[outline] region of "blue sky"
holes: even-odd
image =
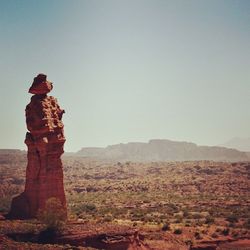
[[[54,88],[50,95],[57,97],[60,104],[66,111],[64,119],[67,142],[64,148],[68,151],[75,151],[84,146],[104,146],[121,142],[144,141],[155,138],[190,141],[204,145],[218,145],[236,136],[250,137],[250,21],[250,1],[238,0],[183,1],[143,0],[107,0],[103,1],[69,0],[1,0],[0,5],[0,70],[1,75],[0,110],[1,114],[0,133],[0,148],[25,148],[24,140],[26,129],[24,113],[25,107],[29,102],[31,95],[27,93],[34,77],[41,72],[46,73],[49,80],[54,81]]]

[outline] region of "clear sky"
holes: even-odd
[[[0,0],[0,110],[1,114],[0,127],[0,148],[15,148],[26,149],[24,141],[26,130],[24,113],[25,107],[29,102],[31,95],[27,92],[35,76],[41,72],[46,73],[55,86],[50,95],[57,97],[60,104],[67,112],[64,116],[65,132],[67,140],[65,147],[66,151],[76,151],[85,146],[104,146],[121,142],[140,141],[144,142],[153,139],[161,138],[193,142],[204,145],[217,145],[237,136],[250,138],[250,1],[246,0],[182,0],[107,0],[103,1],[89,0]]]

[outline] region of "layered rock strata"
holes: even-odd
[[[39,210],[44,208],[46,202],[49,198],[54,197],[60,200],[66,210],[66,202],[63,181],[63,173],[61,157],[64,151],[63,148],[65,141],[63,129],[62,116],[64,112],[58,104],[57,99],[51,96],[47,96],[47,93],[51,91],[52,87],[52,83],[46,80],[46,75],[40,74],[35,79],[29,91],[29,92],[34,94],[31,98],[30,102],[26,107],[26,121],[28,132],[27,131],[25,142],[28,148],[28,163],[26,171],[26,180],[24,192],[12,200],[11,209],[8,217],[24,219],[36,217]]]

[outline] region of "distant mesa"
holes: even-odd
[[[244,138],[237,137],[233,138],[227,142],[221,145],[222,146],[229,148],[237,149],[237,150],[245,152],[250,152],[250,138]]]
[[[15,155],[23,154],[26,152],[19,149],[0,149],[0,155],[10,155],[8,154]]]
[[[134,142],[123,144],[124,143],[108,146],[105,148],[83,148],[75,154],[84,157],[98,158],[102,159],[122,161],[140,161],[144,162],[153,161],[183,161],[202,160],[225,161],[248,161],[249,159],[247,154],[234,149],[230,149],[223,147],[213,146],[215,147],[205,146],[199,146],[193,143],[187,142],[183,142],[173,141],[164,139],[158,140],[150,140],[148,143]]]
[[[24,192],[18,196],[13,198],[9,215],[9,218],[18,219],[24,219],[36,217],[39,210],[43,210],[48,199],[54,197],[58,199],[66,209],[66,202],[63,181],[63,174],[61,156],[64,152],[63,148],[65,141],[64,133],[63,129],[62,116],[64,112],[58,104],[57,99],[46,94],[52,90],[52,84],[46,80],[46,75],[40,73],[34,80],[29,92],[33,94],[30,102],[26,107],[26,124],[29,131],[26,134],[25,142],[28,148],[27,159],[28,157],[28,162],[26,170],[26,180]]]

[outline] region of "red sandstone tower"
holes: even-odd
[[[66,210],[66,202],[63,181],[63,173],[61,157],[64,151],[63,148],[65,141],[63,129],[62,117],[64,110],[60,109],[56,98],[46,95],[51,91],[53,87],[52,83],[46,80],[47,76],[43,74],[39,74],[34,80],[29,92],[33,95],[30,102],[26,107],[26,121],[28,132],[27,131],[25,142],[28,148],[28,163],[26,171],[26,180],[24,192],[12,200],[11,209],[9,215],[10,218],[31,218],[36,217],[38,210],[44,208],[47,200],[52,197],[58,198]]]

